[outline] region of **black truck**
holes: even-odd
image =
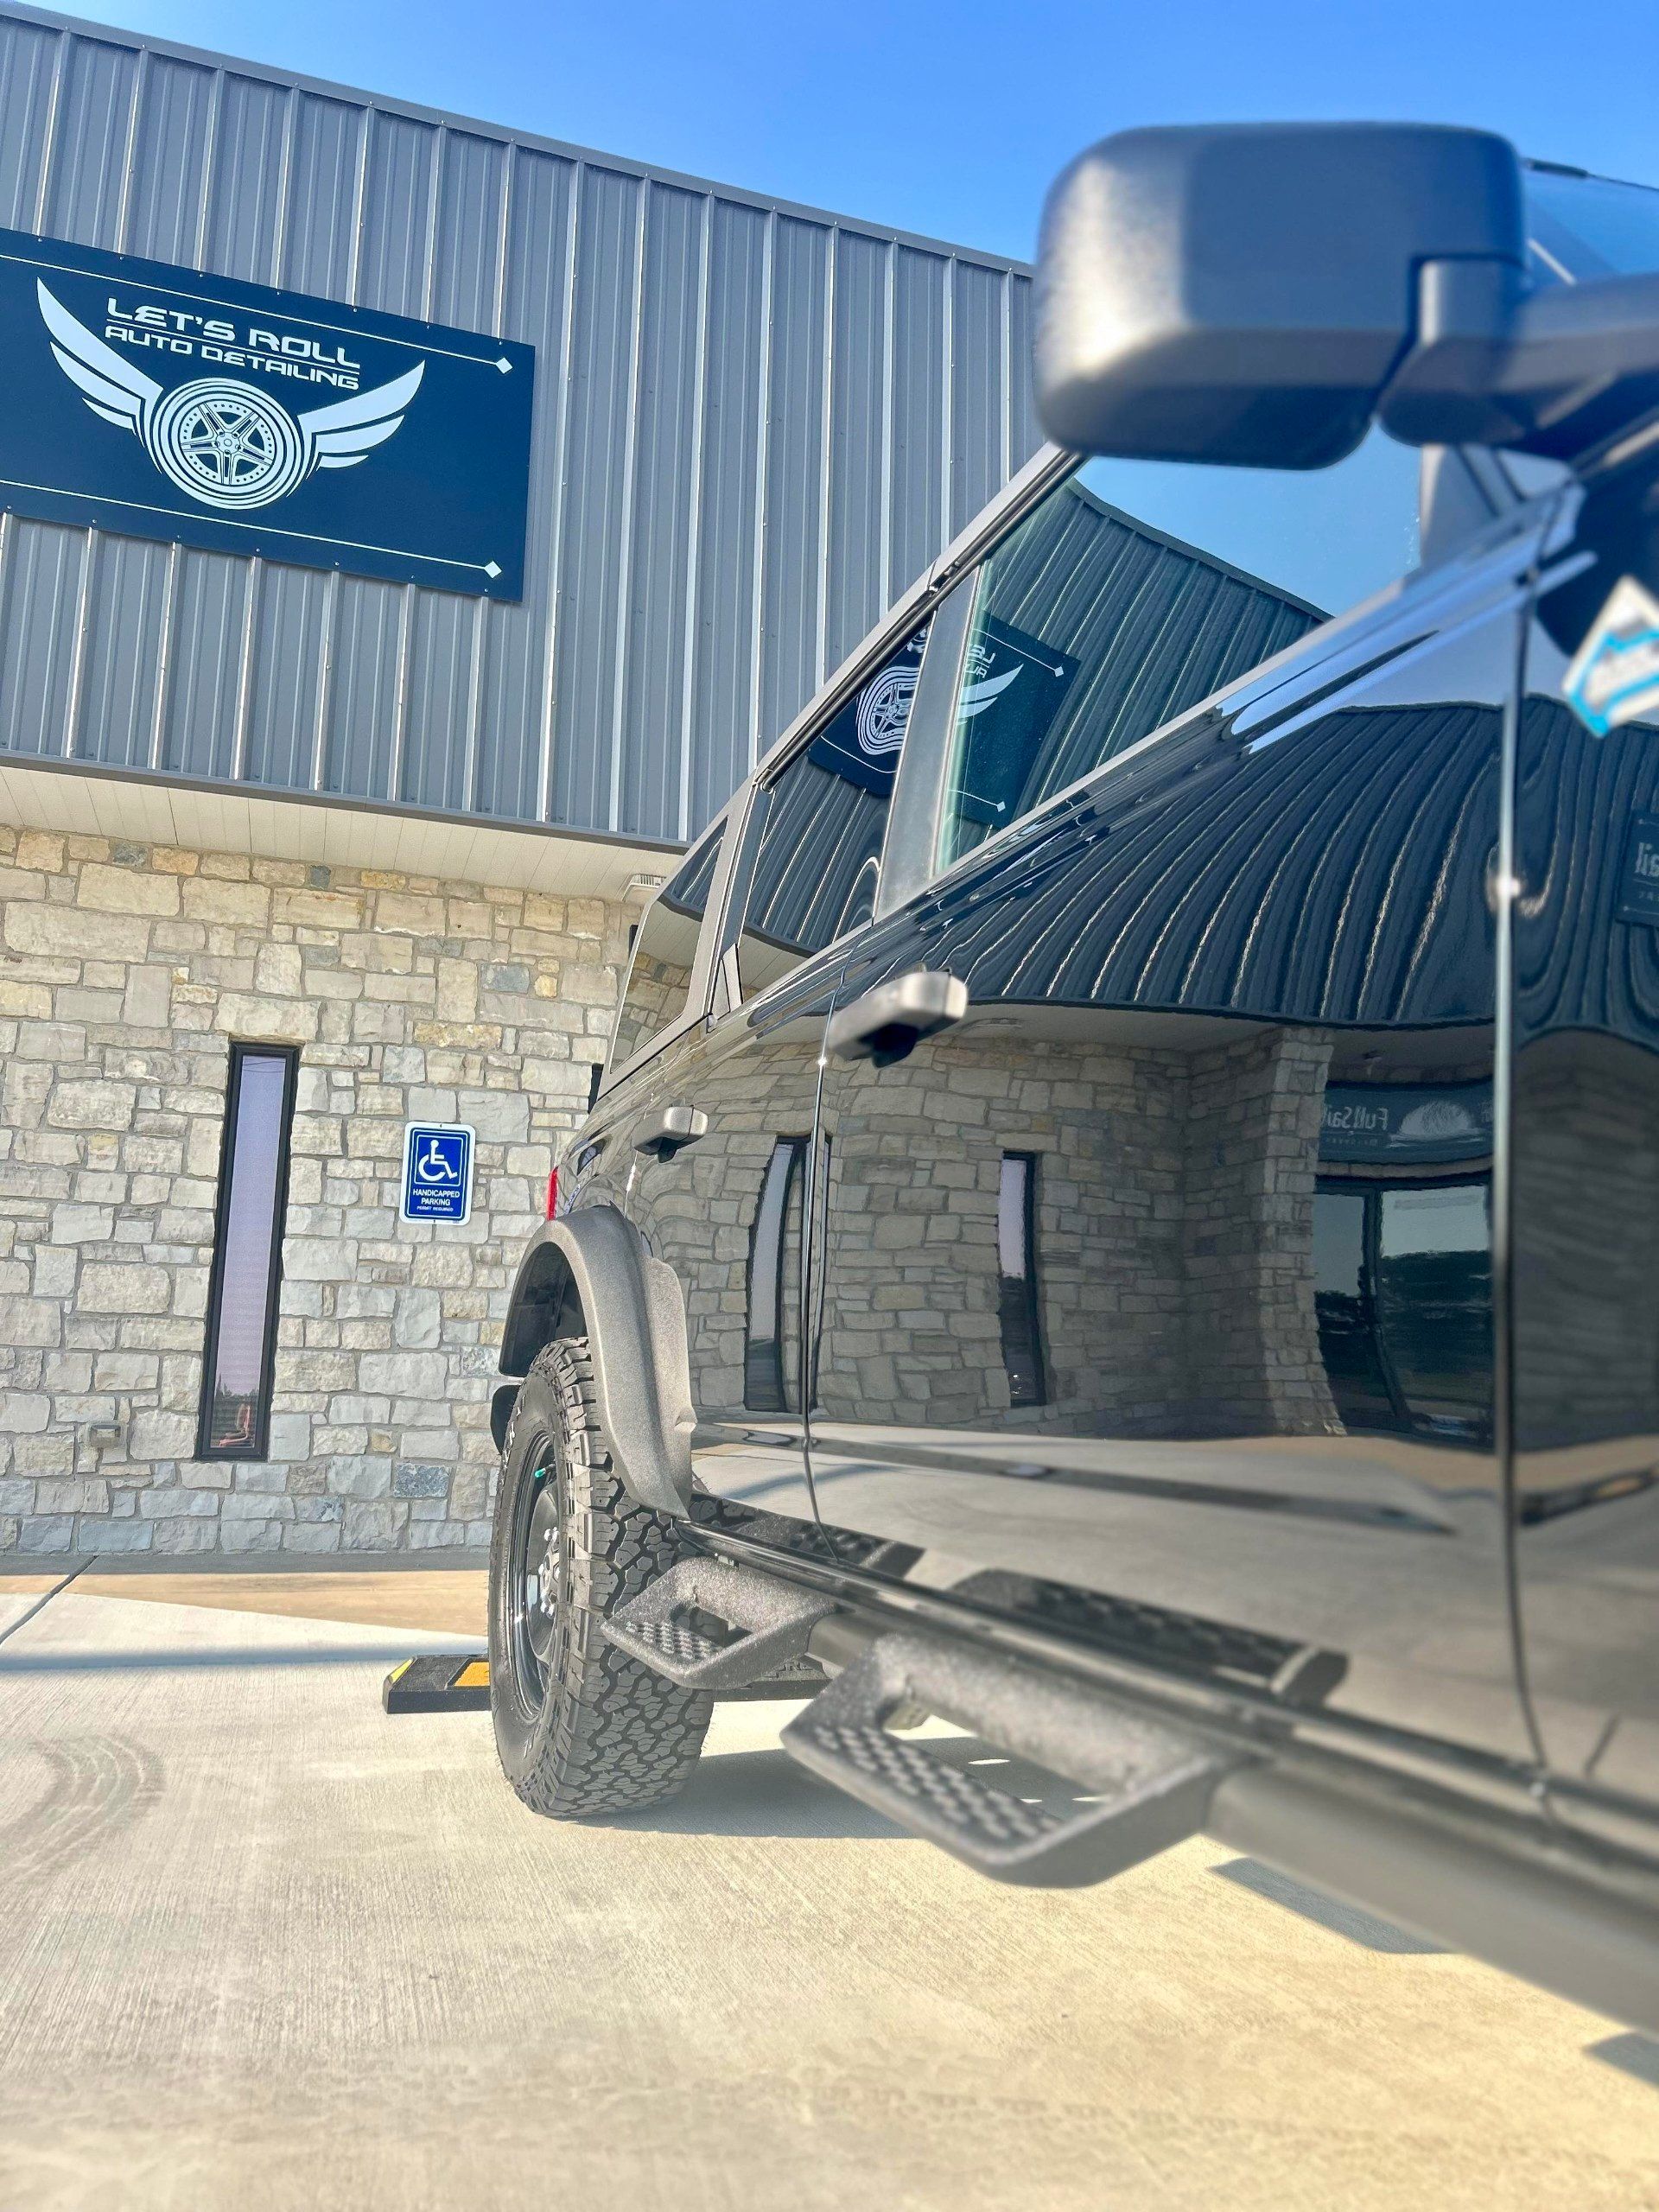
[[[1034,362],[1046,448],[908,594],[785,734],[645,912],[596,1107],[560,1163],[556,1212],[524,1255],[503,1344],[490,1637],[494,1731],[512,1787],[555,1817],[617,1814],[671,1793],[694,1763],[715,1698],[794,1698],[783,1742],[811,1770],[1000,1878],[1093,1882],[1198,1830],[1649,2030],[1659,2027],[1659,194],[1535,163],[1473,130],[1355,125],[1147,130],[1103,142],[1059,180],[1045,215]],[[1379,429],[1422,453],[1416,565],[1339,617],[1138,524],[1092,488],[1090,455],[1312,471]]]

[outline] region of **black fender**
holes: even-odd
[[[599,1415],[623,1484],[639,1505],[681,1517],[690,1513],[692,1493],[691,1437],[696,1421],[690,1395],[687,1329],[683,1293],[672,1268],[651,1255],[638,1231],[617,1208],[601,1203],[547,1224],[531,1241],[514,1281],[499,1357],[503,1376],[522,1378],[545,1344],[558,1337],[584,1333],[588,1342],[597,1389]]]

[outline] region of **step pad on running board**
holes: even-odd
[[[811,1630],[832,1608],[832,1601],[729,1562],[696,1557],[683,1560],[669,1569],[605,1624],[610,1643],[681,1687],[719,1692],[772,1678],[804,1656]],[[734,1640],[723,1641],[683,1618],[689,1613],[710,1616],[740,1632]]]
[[[815,1773],[995,1878],[1034,1885],[1072,1886],[1104,1879],[1194,1834],[1203,1826],[1217,1783],[1241,1762],[1241,1755],[1186,1730],[1017,1662],[903,1634],[881,1637],[782,1731],[784,1747]],[[1072,1785],[1073,1808],[1060,1812],[992,1786],[954,1763],[952,1740],[906,1741],[883,1725],[890,1713],[915,1705],[969,1730],[1009,1756],[1030,1761]]]

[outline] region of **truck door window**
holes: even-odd
[[[1073,477],[1057,487],[985,561],[977,577],[975,611],[963,661],[936,861],[940,869],[1140,739],[1306,633],[1320,618],[1314,606],[1135,523]]]
[[[749,886],[736,952],[743,999],[767,988],[807,957],[870,919],[899,753],[920,667],[927,626],[923,623],[757,796],[750,825]]]
[[[712,885],[723,823],[710,831],[659,893],[645,913],[637,936],[613,1042],[611,1065],[620,1069],[680,1020],[687,1008],[699,936]]]

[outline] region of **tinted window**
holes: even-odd
[[[941,868],[1198,701],[1301,636],[1319,618],[1313,607],[1135,522],[1072,479],[1058,486],[983,563],[960,684],[938,862]]]
[[[699,845],[646,911],[637,937],[613,1044],[611,1064],[620,1068],[680,1019],[686,1010],[700,931],[710,893],[722,829],[719,825]]]
[[[923,624],[757,797],[749,833],[753,857],[738,954],[742,995],[748,998],[870,917],[900,747],[907,724],[927,632]]]
[[[1420,453],[1374,429],[1351,454],[1327,469],[1277,470],[1111,459],[1091,459],[1081,471],[1081,480],[1102,499],[1148,526],[1334,614],[1382,589],[1416,564]]]
[[[237,1046],[232,1048],[215,1247],[210,1285],[198,1457],[262,1459],[267,1449],[283,1222],[286,1208],[289,1135],[297,1055],[288,1049]]]
[[[1575,282],[1616,274],[1640,274],[1659,269],[1659,191],[1598,177],[1575,176],[1534,168],[1526,175],[1526,195],[1531,275],[1542,282]]]
[[[1039,1405],[1044,1399],[1037,1274],[1035,1185],[1039,1154],[1021,1152],[1003,1154],[1000,1169],[997,1222],[1000,1331],[1011,1406]]]

